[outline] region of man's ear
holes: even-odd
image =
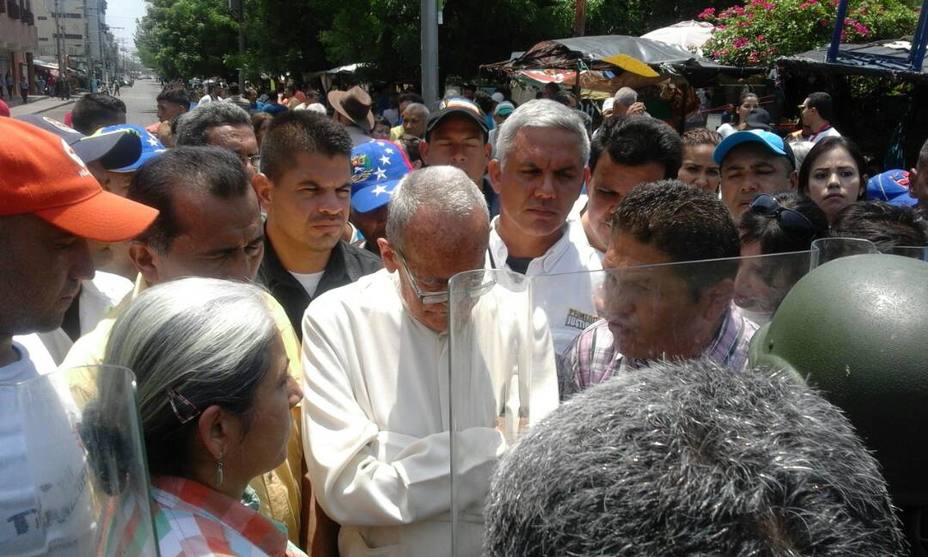
[[[377,242],[381,255],[385,269],[391,273],[397,271],[399,264],[395,251],[386,238],[378,238]]]
[[[258,172],[251,181],[262,209],[267,211],[272,201],[272,195],[273,185],[269,178],[263,173]]]
[[[502,170],[500,162],[498,159],[491,159],[488,164],[488,173],[492,187],[495,193],[499,195],[501,191],[501,178]]]
[[[423,166],[428,166],[429,146],[428,142],[424,139],[421,139],[418,144],[419,150],[420,158],[423,163]]]
[[[790,191],[796,191],[798,187],[798,170],[792,170],[789,175],[790,187]]]
[[[135,266],[146,282],[150,285],[158,284],[160,282],[158,268],[159,256],[147,243],[139,241],[131,241],[129,247],[129,256]]]

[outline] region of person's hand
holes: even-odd
[[[646,113],[646,105],[642,102],[639,101],[634,103],[627,109],[626,114],[629,115],[643,114]]]

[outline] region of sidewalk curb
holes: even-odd
[[[23,104],[19,104],[11,108],[11,116],[14,117],[28,115],[40,114],[52,110],[74,103],[77,99],[66,100],[56,99],[61,101],[35,111],[25,112],[21,114],[16,114],[16,109],[23,107],[28,107],[36,102],[42,102],[40,101],[34,101],[31,103]]]
[[[75,102],[74,98],[66,101],[62,101],[62,102],[35,112],[31,114],[40,114],[69,104],[73,104]]]

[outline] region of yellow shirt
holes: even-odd
[[[288,456],[286,461],[272,471],[255,478],[249,484],[256,492],[261,502],[260,513],[286,525],[289,539],[295,544],[300,545],[301,506],[302,502],[301,483],[303,455],[301,437],[301,403],[291,410],[292,425],[288,446]],[[78,339],[61,364],[60,369],[103,364],[107,341],[117,317],[149,286],[140,274],[136,280],[134,289],[101,320],[95,329]],[[290,364],[289,373],[302,385],[301,358],[301,347],[284,310],[272,296],[267,294],[268,308],[280,332]]]

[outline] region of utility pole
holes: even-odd
[[[228,6],[233,18],[238,21],[238,40],[239,62],[238,81],[240,94],[244,95],[245,91],[245,35],[244,31],[245,15],[245,11],[244,0],[228,0]]]
[[[64,62],[63,49],[64,34],[61,28],[59,16],[61,9],[60,0],[54,0],[53,16],[54,20],[55,28],[54,36],[56,44],[56,51],[59,74],[58,78],[59,80],[65,77],[66,73],[66,67]]]
[[[438,100],[438,15],[437,11],[438,5],[438,0],[421,0],[420,18],[421,22],[421,57],[422,95],[427,105],[433,107]]]
[[[586,4],[586,0],[576,0],[575,5],[575,18],[573,28],[573,36],[578,37],[585,35]]]

